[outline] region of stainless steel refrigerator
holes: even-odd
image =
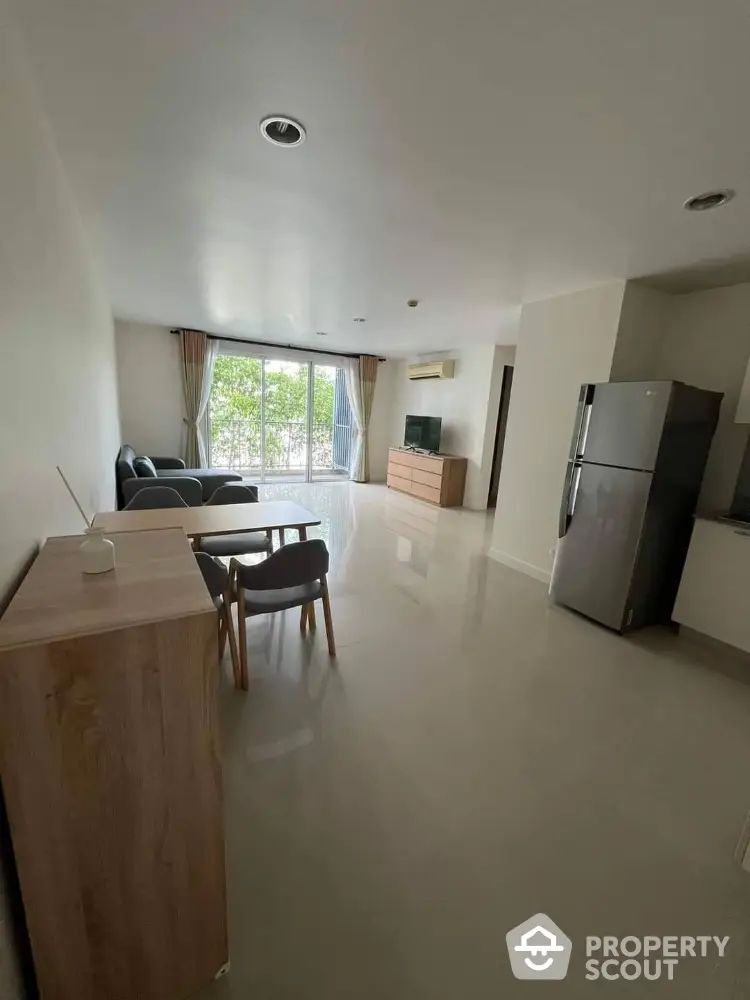
[[[695,509],[723,395],[674,381],[592,383],[581,388],[560,510],[559,535],[550,590],[553,600],[620,632],[669,621],[689,543]]]

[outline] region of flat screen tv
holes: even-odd
[[[404,442],[405,446],[430,451],[439,452],[441,431],[441,417],[406,415]]]

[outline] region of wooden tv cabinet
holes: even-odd
[[[389,448],[387,480],[388,487],[443,507],[462,506],[467,464],[466,458],[449,455],[434,455],[397,448]]]

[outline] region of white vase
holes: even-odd
[[[86,532],[87,537],[80,547],[83,574],[99,574],[115,569],[115,548],[113,542],[104,537],[103,529],[97,528],[89,528]]]

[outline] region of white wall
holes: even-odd
[[[607,381],[610,377],[625,287],[624,282],[616,282],[581,292],[525,305],[522,309],[513,384],[491,550],[490,555],[543,580],[549,580],[556,541],[560,498],[580,385],[585,382]]]
[[[611,379],[672,379],[725,393],[720,418],[707,465],[699,505],[699,512],[712,513],[726,510],[730,505],[749,429],[734,423],[734,416],[750,352],[750,283],[671,296],[630,281],[626,288]]]
[[[184,400],[180,371],[179,338],[169,333],[169,328],[119,321],[115,323],[121,424],[123,442],[131,445],[138,454],[181,457],[184,443]]]
[[[610,378],[614,381],[657,379],[662,377],[660,359],[664,336],[673,301],[673,296],[650,288],[637,282],[630,281],[626,283]]]
[[[394,402],[394,394],[398,369],[398,361],[386,360],[379,363],[378,372],[369,429],[370,482],[385,482],[387,473],[387,461],[388,449],[392,444],[392,410]]]
[[[485,344],[469,348],[437,354],[426,355],[398,363],[395,376],[391,446],[403,445],[405,415],[410,414],[442,417],[441,451],[468,458],[464,506],[479,510],[486,508],[492,459],[492,451],[499,404],[503,364],[513,364],[514,348]],[[442,380],[408,381],[407,365],[417,361],[444,359],[455,360],[455,378]]]
[[[0,160],[0,400],[2,415],[0,422],[0,608],[44,535],[80,532],[81,520],[54,469],[60,463],[86,506],[92,511],[111,507],[114,502],[114,462],[119,443],[113,328],[108,305],[94,276],[85,250],[80,223],[61,169],[49,126],[38,104],[17,38],[13,36],[0,2],[0,133],[4,150]],[[0,995],[5,1000],[21,996],[3,896],[0,889]]]
[[[725,510],[730,506],[745,445],[748,439],[748,427],[734,423],[734,417],[750,353],[750,283],[672,296],[658,358],[658,377],[681,380],[700,387],[724,392],[720,419],[707,464],[698,510],[707,514]]]
[[[35,99],[19,50],[3,26],[0,36],[0,126],[5,154],[0,159],[0,199],[3,223],[0,229],[0,336],[2,343],[0,394],[3,416],[0,422],[0,453],[4,465],[0,483],[0,594],[12,583],[42,536],[81,530],[80,518],[57,475],[55,465],[60,463],[86,508],[94,512],[111,506],[114,500],[114,461],[120,444],[113,325],[107,301],[93,273],[85,247],[81,226],[64,178],[48,124]]]
[[[116,320],[117,362],[122,433],[123,441],[132,445],[137,454],[169,456],[181,456],[184,443],[183,427],[184,399],[181,381],[178,337],[170,335],[169,328]],[[384,482],[386,477],[388,447],[391,442],[391,410],[396,362],[386,361],[379,364],[370,427],[370,469],[372,482]]]

